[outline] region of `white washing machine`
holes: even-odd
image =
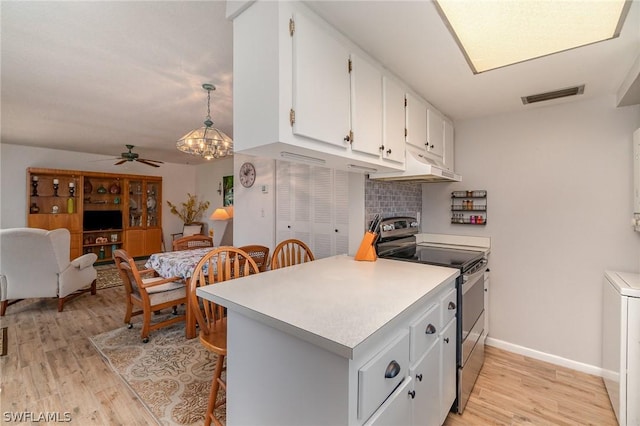
[[[605,271],[603,290],[602,364],[603,378],[618,421],[621,426],[635,426],[640,425],[640,274],[610,271]]]

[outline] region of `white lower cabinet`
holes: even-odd
[[[445,327],[440,326],[451,313],[448,307],[449,297],[454,288],[454,276],[423,294],[355,347],[350,354],[332,340],[324,340],[316,334],[301,333],[299,328],[285,327],[266,316],[256,318],[232,307],[228,309],[228,354],[227,425],[296,426],[337,425],[346,426],[384,426],[439,425],[452,403],[450,396],[455,397],[455,317],[447,321]],[[299,266],[316,274],[322,273],[319,265],[336,263],[336,274],[344,272],[338,264],[349,265],[346,274],[362,273],[363,263],[355,264],[348,258],[339,256]],[[396,276],[394,261],[378,260],[375,271]],[[259,283],[275,290],[283,283],[272,278]],[[353,283],[368,288],[372,277],[367,275],[362,278],[363,284]],[[305,286],[297,275],[290,278],[297,285]],[[424,277],[415,275],[413,279],[420,283]],[[396,278],[400,286],[407,277]]]
[[[389,397],[408,374],[409,362],[409,333],[405,330],[388,345],[363,366],[358,373],[358,418],[367,419]]]
[[[436,425],[440,424],[441,400],[440,373],[441,355],[440,344],[435,343],[422,357],[411,370],[410,374],[414,381],[414,385],[415,397],[412,406],[412,424],[429,425]]]
[[[439,341],[441,345],[442,360],[439,369],[441,378],[440,383],[441,388],[440,421],[438,424],[443,424],[456,398],[456,374],[457,370],[456,361],[456,320],[455,318],[444,328]]]
[[[401,384],[385,402],[380,408],[365,424],[367,426],[399,426],[412,424],[412,407],[413,405],[411,389],[412,381],[411,377],[406,377]]]
[[[408,425],[435,426],[443,424],[456,397],[456,290],[452,286],[440,292],[426,307],[427,308],[410,323],[408,336],[403,333],[382,350],[359,370],[359,418],[368,419],[365,425]],[[406,360],[402,347],[406,348],[410,366],[408,372],[402,371],[398,374],[408,374],[399,385],[388,381],[389,386],[397,386],[391,394],[388,386],[384,393],[380,388],[384,383],[381,371],[390,364],[390,360]],[[377,385],[374,385],[375,379],[368,382],[362,380],[363,375],[376,370]],[[379,402],[381,394],[390,395],[381,406]],[[380,407],[369,417],[372,406]],[[373,401],[368,399],[375,395]],[[400,382],[396,376],[396,383]],[[365,406],[364,401],[369,401]]]

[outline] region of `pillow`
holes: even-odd
[[[202,229],[202,224],[197,224],[199,225],[185,225],[183,229],[183,235],[184,237],[189,236],[200,234]]]

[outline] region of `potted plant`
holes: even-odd
[[[180,204],[179,206],[174,204],[167,200],[171,213],[176,215],[183,221],[185,225],[189,225],[199,221],[203,213],[210,207],[210,201],[197,201],[197,196],[188,193],[187,201]]]

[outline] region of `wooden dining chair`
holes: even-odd
[[[269,262],[269,254],[270,250],[269,247],[264,246],[260,245],[246,245],[239,248],[247,253],[255,262],[261,272],[266,272]]]
[[[207,236],[199,234],[188,236],[182,237],[177,239],[172,242],[172,247],[173,251],[177,251],[195,249],[206,247],[213,247],[214,245],[212,236]]]
[[[279,243],[274,250],[271,261],[271,269],[273,270],[315,260],[312,252],[308,246],[302,241],[295,239],[288,239]]]
[[[243,250],[229,246],[223,246],[213,250],[205,255],[194,269],[194,273],[189,283],[189,295],[195,317],[200,330],[199,335],[200,341],[204,347],[217,355],[217,357],[205,419],[205,426],[209,426],[212,422],[217,426],[222,425],[213,412],[216,408],[226,403],[226,397],[218,401],[218,393],[221,387],[226,392],[226,382],[221,378],[227,353],[227,323],[224,311],[224,307],[197,296],[196,291],[197,287],[213,284],[260,272],[256,262]]]
[[[133,258],[124,250],[118,249],[113,252],[113,257],[124,285],[126,296],[126,312],[124,321],[129,329],[133,327],[131,321],[132,316],[143,314],[143,321],[141,333],[143,343],[149,342],[149,332],[185,320],[186,316],[177,314],[177,305],[187,304],[187,291],[185,282],[178,277],[164,278],[155,276],[155,271],[151,269],[139,270]],[[173,308],[174,315],[164,320],[152,323],[151,318],[153,313],[169,307]],[[140,310],[134,311],[134,307],[138,307]]]

